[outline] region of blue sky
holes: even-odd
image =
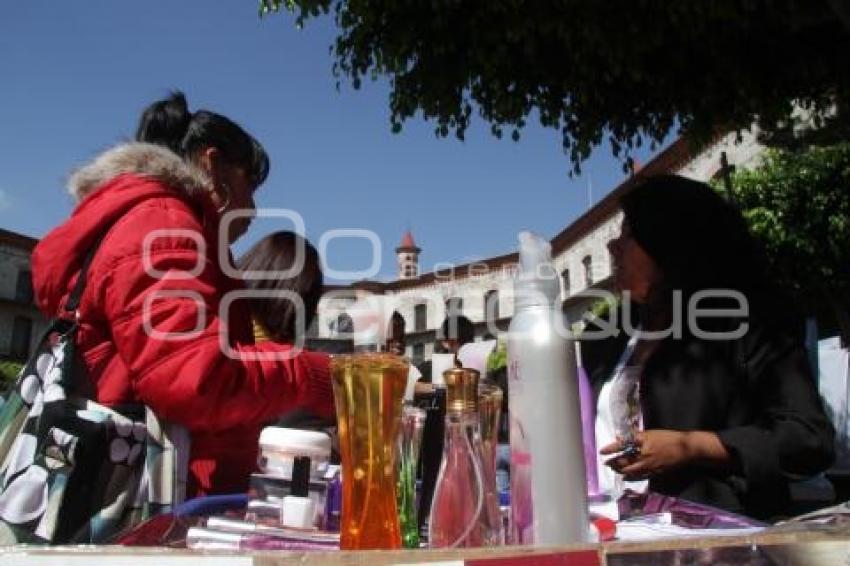
[[[529,228],[550,238],[585,211],[588,205],[587,182],[591,178],[596,201],[623,179],[622,169],[605,144],[584,166],[584,175],[570,179],[568,158],[562,153],[558,133],[531,123],[519,143],[492,138],[487,125],[477,120],[463,141],[435,138],[432,124],[421,120],[409,121],[400,135],[390,133],[386,81],[367,83],[357,92],[344,82],[337,92],[329,49],[335,33],[331,17],[311,21],[299,31],[289,15],[260,19],[255,0],[131,1],[89,0],[85,2],[3,2],[0,12],[0,227],[39,238],[69,215],[72,204],[62,189],[68,172],[109,146],[132,136],[141,109],[173,88],[185,90],[191,107],[215,110],[238,121],[264,144],[272,159],[271,175],[258,194],[258,206],[295,209],[305,220],[307,236],[316,244],[327,230],[346,228],[370,229],[379,235],[383,246],[380,278],[391,278],[395,272],[394,249],[408,227],[422,248],[421,267],[427,272],[438,262],[463,262],[515,250],[517,232]],[[335,240],[329,247],[327,261],[337,270],[363,270],[370,264],[369,244],[362,240]],[[258,221],[236,247],[237,253],[270,231],[292,227],[285,222]],[[648,159],[648,149],[636,153],[641,162]]]

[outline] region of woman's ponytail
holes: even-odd
[[[179,91],[173,91],[168,98],[152,103],[142,114],[136,134],[136,141],[151,143],[167,147],[179,155],[185,156],[185,147],[184,140],[192,119],[192,115],[189,111],[185,95]]]
[[[263,183],[269,172],[269,158],[262,145],[238,125],[225,116],[202,109],[191,114],[184,94],[180,91],[173,91],[169,97],[151,104],[142,114],[136,134],[137,141],[155,144],[167,147],[185,159],[193,159],[198,153],[208,147],[215,147],[220,151],[223,158],[230,163],[242,167],[251,178],[255,188]]]

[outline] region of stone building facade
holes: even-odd
[[[506,329],[513,314],[513,281],[518,255],[513,253],[423,274],[419,274],[418,255],[421,250],[413,242],[412,234],[408,232],[397,249],[399,272],[397,280],[384,283],[364,281],[343,287],[329,287],[319,306],[317,321],[312,333],[322,339],[331,340],[351,329],[346,311],[356,300],[370,294],[382,295],[405,320],[407,355],[417,363],[433,354],[436,332],[449,311],[459,311],[476,325],[476,340],[498,334]],[[751,168],[757,165],[763,150],[752,133],[744,133],[739,141],[735,134],[718,137],[712,144],[698,152],[692,152],[685,140],[679,139],[630,176],[583,215],[551,239],[553,260],[561,282],[563,308],[571,321],[579,321],[586,310],[596,299],[589,290],[605,290],[611,287],[612,261],[606,244],[619,234],[622,214],[618,206],[619,198],[631,189],[641,177],[667,173],[674,173],[706,182],[723,174],[721,155],[725,154],[729,167]]]
[[[0,229],[0,358],[21,361],[26,359],[46,326],[46,321],[35,306],[33,296],[30,266],[31,253],[38,240],[23,235]]]
[[[437,332],[448,311],[461,312],[476,325],[476,340],[497,335],[506,329],[513,314],[513,278],[518,257],[512,253],[420,274],[418,257],[421,251],[408,231],[397,248],[398,279],[388,282],[362,281],[346,286],[328,286],[319,306],[318,315],[308,334],[308,342],[329,350],[337,349],[334,343],[351,330],[351,320],[346,311],[357,300],[369,295],[378,295],[391,302],[394,309],[404,318],[407,355],[417,362],[429,358],[433,351]],[[734,134],[722,136],[698,153],[693,153],[682,138],[676,141],[624,181],[584,214],[551,239],[554,265],[560,278],[563,307],[571,321],[578,321],[595,298],[588,291],[610,289],[612,266],[607,244],[619,234],[622,215],[618,207],[618,199],[634,186],[640,177],[664,173],[674,173],[700,180],[710,180],[721,174],[721,154],[725,154],[730,167],[749,168],[756,166],[763,149],[757,142],[754,134],[745,133],[739,141]],[[37,240],[0,229],[0,358],[25,358],[47,323],[33,304],[29,265],[31,252]]]

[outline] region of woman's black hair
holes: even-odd
[[[292,277],[272,277],[268,279],[245,279],[245,286],[250,289],[270,291],[280,290],[293,291],[302,298],[304,305],[304,330],[309,327],[316,315],[319,301],[323,292],[323,276],[317,250],[304,238],[294,232],[286,231],[279,231],[264,237],[237,261],[237,268],[243,271],[255,271],[278,272],[290,270],[295,263],[299,245],[304,251],[302,268]],[[252,315],[270,334],[274,340],[282,342],[293,342],[296,337],[296,326],[298,319],[297,307],[291,299],[270,297],[250,299]]]
[[[475,330],[474,325],[468,317],[454,313],[447,316],[444,320],[437,334],[438,340],[446,340],[453,339],[458,341],[460,346],[474,341]]]
[[[662,175],[648,178],[620,199],[626,221],[634,238],[656,263],[663,274],[665,287],[668,291],[681,290],[685,302],[696,292],[707,289],[731,289],[739,291],[747,297],[751,309],[765,315],[776,311],[780,295],[768,273],[766,257],[762,245],[752,236],[740,211],[707,184],[676,175]]]
[[[260,143],[237,124],[226,117],[206,110],[199,110],[191,114],[185,95],[179,91],[174,91],[166,98],[153,103],[142,113],[136,134],[136,140],[165,146],[184,158],[191,158],[198,152],[208,147],[216,147],[226,161],[245,169],[253,181],[255,187],[263,183],[268,175],[270,165],[268,156]]]

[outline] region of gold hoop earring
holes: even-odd
[[[223,190],[226,196],[225,202],[217,209],[217,213],[221,214],[228,208],[231,202],[232,192],[228,184],[222,182],[219,186],[219,191]]]

